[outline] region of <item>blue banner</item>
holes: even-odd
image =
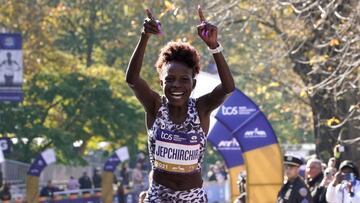
[[[37,156],[35,160],[31,165],[27,173],[28,175],[35,176],[40,176],[41,173],[46,166],[52,163],[56,162],[56,158],[55,151],[52,149],[47,149]]]
[[[272,128],[267,120],[265,116],[261,111],[254,116],[251,117],[246,124],[242,125],[242,128],[238,128],[236,132],[234,132],[235,136],[241,143],[242,148],[244,153],[245,152],[261,148],[272,144],[276,144],[277,140],[274,132]]]
[[[129,154],[128,149],[125,145],[125,147],[122,147],[116,150],[114,154],[108,158],[103,167],[104,171],[112,172],[115,170],[119,163],[123,162],[124,161],[129,159]]]
[[[220,122],[231,132],[232,136],[235,136],[239,142],[242,148],[242,151],[245,152],[273,144],[277,143],[276,136],[270,124],[263,113],[259,110],[255,103],[251,100],[244,94],[240,90],[236,89],[233,94],[229,97],[219,109],[215,117]]]
[[[120,163],[121,162],[116,153],[115,153],[110,157],[109,157],[104,165],[104,166],[103,170],[106,171],[113,172]]]
[[[23,100],[22,86],[23,80],[23,70],[22,47],[22,36],[18,33],[4,33],[0,35],[0,101],[13,101],[18,102]]]
[[[219,109],[215,117],[219,121],[225,126],[232,131],[234,131],[238,128],[242,128],[240,127],[247,122],[251,117],[259,112],[259,110],[256,104],[250,100],[247,96],[240,91],[241,90],[236,89],[233,93],[224,103]]]
[[[10,50],[21,50],[22,48],[22,38],[20,33],[0,33],[0,49],[5,50],[3,49]]]
[[[4,153],[10,153],[12,150],[12,142],[10,138],[6,137],[1,137],[0,140],[0,148],[3,152]]]
[[[42,155],[41,154],[37,156],[35,160],[30,167],[27,173],[29,175],[36,176],[40,176],[40,175],[43,170],[47,165],[47,164]]]
[[[208,135],[208,139],[209,141],[216,149],[221,155],[223,157],[227,167],[230,168],[244,164],[244,161],[242,156],[242,152],[240,146],[238,142],[228,129],[219,122],[216,122],[211,130]]]

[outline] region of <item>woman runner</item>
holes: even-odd
[[[219,106],[233,91],[235,87],[231,73],[222,53],[223,48],[217,41],[217,27],[205,21],[200,5],[198,11],[200,23],[197,27],[198,35],[206,44],[216,63],[221,83],[209,93],[198,98],[189,98],[196,84],[195,76],[199,73],[200,68],[199,61],[199,54],[190,44],[181,42],[170,42],[162,48],[156,64],[163,96],[152,90],[140,76],[140,72],[147,43],[151,35],[158,35],[162,33],[160,22],[156,20],[150,11],[146,10],[147,15],[139,41],[131,58],[126,73],[126,81],[132,89],[146,111],[146,122],[148,133],[149,154],[153,172],[153,177],[144,202],[207,202],[207,197],[202,185],[201,166],[203,159],[211,112]]]

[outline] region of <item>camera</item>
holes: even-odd
[[[347,181],[352,182],[355,180],[355,176],[354,173],[347,173],[345,174],[343,179]]]

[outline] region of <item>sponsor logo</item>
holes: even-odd
[[[116,157],[111,157],[107,160],[110,162],[116,162],[121,161]]]
[[[249,108],[245,106],[222,106],[221,109],[221,111],[224,116],[239,115],[249,115],[256,111],[257,110],[253,108]]]
[[[39,166],[43,166],[44,164],[45,163],[41,160],[38,160],[37,165]]]
[[[30,173],[34,173],[32,174],[37,173],[41,172],[37,169],[32,169],[31,168]]]
[[[241,150],[240,146],[238,142],[234,137],[232,140],[224,140],[219,142],[217,147],[219,151],[220,150]]]
[[[167,133],[163,131],[162,130],[160,137],[165,140],[172,140],[173,139],[173,135],[169,133]]]
[[[191,135],[190,142],[191,143],[197,143],[198,139],[199,138],[195,135],[193,135],[192,137]]]
[[[266,138],[267,136],[266,132],[262,130],[258,130],[258,128],[256,128],[252,131],[246,131],[244,135],[244,138]]]
[[[194,134],[179,133],[171,131],[162,130],[158,130],[157,133],[157,139],[167,142],[174,142],[183,144],[187,144],[191,143],[192,144],[197,143],[199,142],[198,135]]]
[[[15,41],[14,38],[10,37],[7,37],[6,39],[5,37],[4,44],[6,47],[13,47],[15,45]]]

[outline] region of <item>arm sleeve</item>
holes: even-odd
[[[326,199],[326,195],[327,187],[323,186],[320,186],[320,193],[318,197],[320,202],[327,202]]]
[[[337,197],[338,193],[337,191],[337,187],[335,187],[333,186],[333,182],[331,182],[327,188],[326,193],[326,200],[330,203],[336,203],[337,201]]]
[[[357,188],[353,188],[355,189],[355,193],[353,198],[352,196],[352,202],[359,203],[360,203],[360,185],[356,185]]]

